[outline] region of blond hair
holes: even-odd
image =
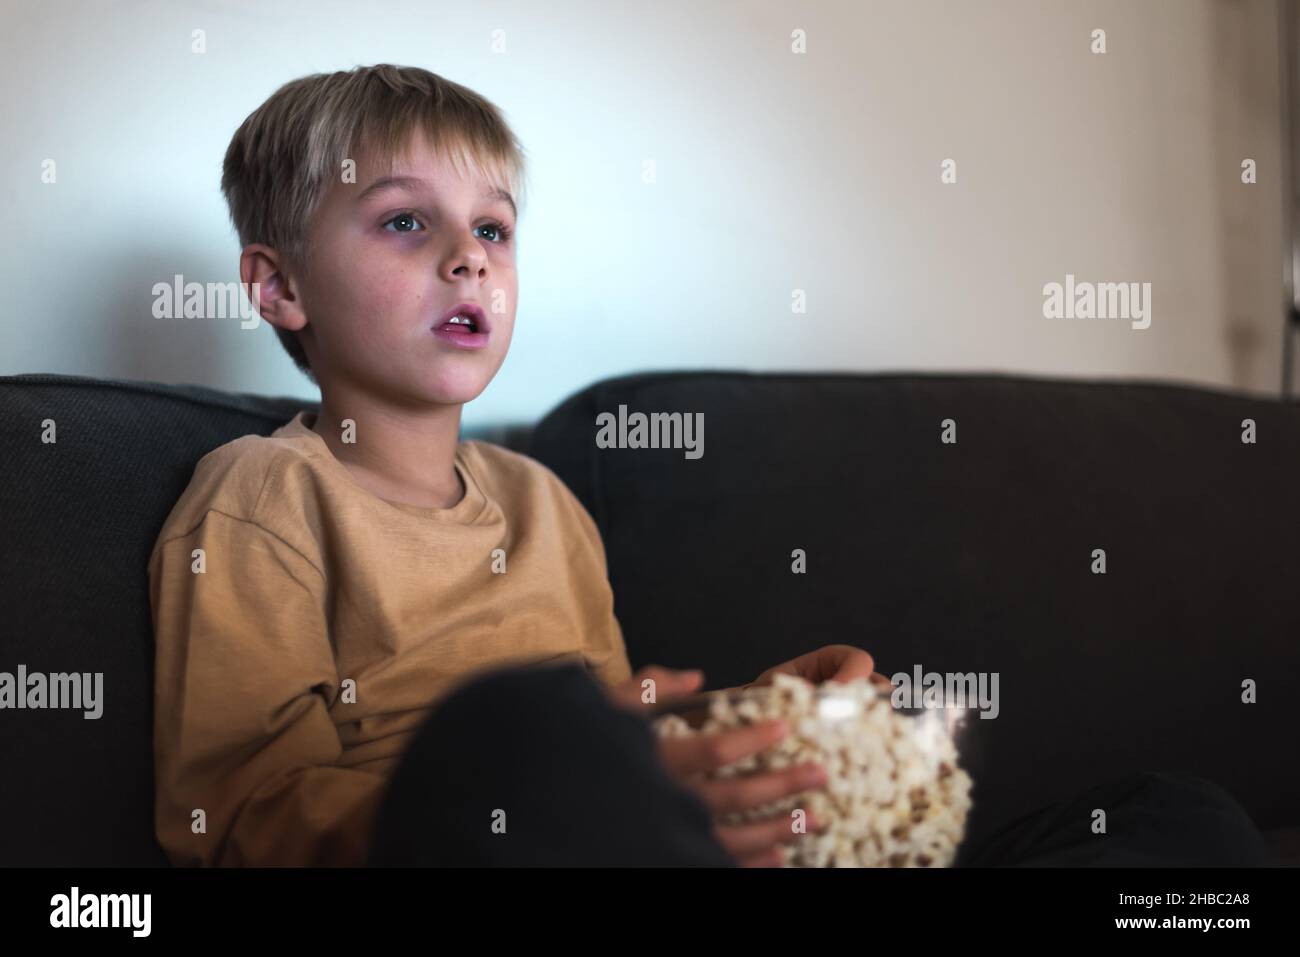
[[[524,201],[525,156],[522,148],[495,105],[468,88],[420,68],[381,64],[347,71],[306,76],[284,84],[244,121],[232,138],[224,159],[221,186],[242,247],[255,242],[275,248],[296,268],[307,274],[310,258],[308,227],[330,182],[342,179],[343,163],[365,149],[390,163],[409,145],[412,133],[423,132],[437,154],[448,159],[461,176],[472,168],[509,193],[521,209]],[[309,378],[315,379],[296,333],[276,328],[277,336],[296,364]]]

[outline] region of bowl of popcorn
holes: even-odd
[[[713,772],[719,778],[778,770],[812,761],[824,765],[829,780],[823,787],[794,794],[772,804],[720,816],[721,824],[742,824],[779,815],[789,817],[793,829],[809,815],[827,824],[821,832],[808,831],[782,847],[785,867],[951,867],[964,835],[972,781],[960,765],[957,742],[964,718],[958,709],[894,708],[886,678],[813,684],[797,676],[777,672],[771,684],[710,693],[690,708],[677,713],[670,707],[652,722],[659,736],[680,736],[709,733],[784,718],[791,733],[771,747]]]

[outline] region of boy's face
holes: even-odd
[[[501,367],[512,336],[517,297],[514,205],[475,172],[462,177],[417,134],[409,154],[381,168],[365,156],[357,158],[356,183],[333,182],[312,221],[310,275],[298,277],[298,299],[307,324],[299,334],[323,392],[336,383],[342,393],[362,391],[405,404],[461,404],[478,396]],[[466,303],[480,306],[488,328],[469,336],[462,324],[439,328],[456,306]]]

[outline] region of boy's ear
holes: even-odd
[[[251,244],[242,250],[240,260],[240,277],[250,301],[255,303],[262,318],[272,326],[289,331],[298,331],[307,325],[307,319],[294,289],[294,284],[284,271],[286,265],[283,255],[273,248],[262,244]],[[250,285],[259,284],[256,298],[250,293]]]

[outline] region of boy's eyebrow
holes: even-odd
[[[399,175],[382,177],[369,185],[359,193],[357,200],[359,204],[369,196],[384,189],[395,188],[411,191],[427,187],[426,181],[417,177]],[[517,218],[517,209],[511,196],[506,190],[490,187],[481,194],[481,198],[489,198],[498,199],[507,203],[510,207],[513,215]]]

